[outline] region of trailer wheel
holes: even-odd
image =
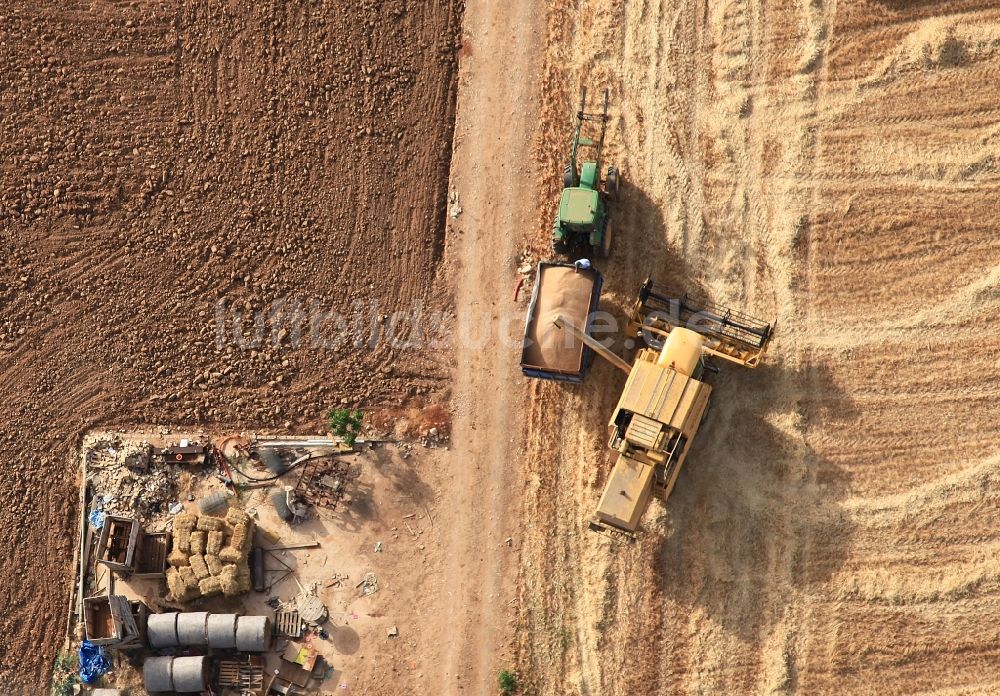
[[[563,188],[571,188],[576,186],[576,177],[572,165],[567,164],[563,171]]]
[[[276,512],[281,519],[286,522],[290,522],[293,520],[294,516],[287,503],[286,491],[280,490],[270,496],[270,500]]]
[[[610,166],[607,171],[605,182],[605,190],[608,196],[616,199],[619,191],[619,170],[614,166]]]

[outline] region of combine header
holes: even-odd
[[[632,537],[652,495],[666,500],[674,486],[687,455],[708,410],[712,387],[704,381],[706,371],[718,371],[705,363],[714,356],[750,368],[757,367],[771,337],[771,325],[712,303],[696,304],[688,296],[672,297],[660,292],[649,279],[645,282],[630,313],[626,336],[644,340],[649,347],[641,348],[631,366],[578,328],[567,317],[557,317],[554,324],[569,331],[629,376],[608,425],[609,446],[619,453],[590,527],[597,531],[615,530]]]
[[[710,302],[693,300],[686,294],[680,297],[671,297],[656,286],[651,279],[647,278],[640,290],[638,298],[630,311],[627,332],[632,338],[647,338],[647,343],[656,344],[666,339],[672,329],[678,327],[685,327],[702,335],[704,339],[703,352],[751,368],[757,367],[770,338],[772,327],[743,313]]]

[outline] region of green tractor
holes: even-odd
[[[575,120],[575,127],[568,162],[563,173],[563,187],[558,210],[553,226],[552,241],[553,251],[560,255],[574,255],[578,253],[605,258],[610,252],[609,204],[617,196],[619,185],[619,173],[617,167],[609,166],[601,184],[601,159],[608,118],[608,90],[604,91],[603,108],[601,112],[585,112],[587,88],[584,87]],[[583,147],[592,149],[592,158],[577,163]],[[585,136],[582,131],[588,125],[593,132]]]

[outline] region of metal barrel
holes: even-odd
[[[205,655],[195,657],[177,657],[173,658],[172,672],[173,690],[179,693],[200,693],[206,689],[208,680],[208,659]]]
[[[170,692],[174,690],[172,672],[174,657],[148,657],[143,664],[143,680],[145,691],[154,692]]]
[[[205,515],[218,515],[225,512],[229,504],[229,495],[223,491],[215,491],[201,498],[198,503],[200,512]]]
[[[236,631],[238,616],[237,614],[211,614],[208,618],[207,626],[208,642],[208,646],[214,649],[231,649],[236,647]]]
[[[147,620],[147,638],[151,648],[156,649],[179,646],[177,631],[177,612],[159,614],[151,614]]]
[[[256,652],[263,652],[269,649],[271,642],[271,622],[269,617],[263,616],[242,616],[237,619],[236,640],[236,648],[241,651]]]
[[[207,631],[207,621],[210,615],[206,612],[184,612],[177,615],[177,634],[178,644],[182,646],[205,646],[208,644]]]

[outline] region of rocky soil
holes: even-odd
[[[456,49],[462,5],[452,1],[339,4],[323,0],[299,6],[278,2],[209,4],[180,0],[140,3],[33,3],[14,0],[0,9],[0,242],[0,485],[10,501],[0,519],[0,680],[23,693],[47,693],[48,667],[62,641],[75,523],[76,472],[69,456],[80,432],[96,424],[155,423],[318,429],[325,410],[334,404],[412,406],[440,399],[448,366],[434,351],[384,339],[398,311],[438,312],[447,321],[451,296],[441,265],[455,92]],[[253,312],[263,313],[259,340],[253,340]],[[348,327],[337,324],[332,311],[348,317]],[[414,330],[402,328],[393,334],[412,339]],[[244,341],[233,340],[242,320]]]

